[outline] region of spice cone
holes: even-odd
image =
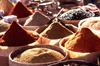
[[[17,3],[12,9],[9,13],[8,15],[16,15],[18,19],[19,18],[27,17],[33,14],[22,2],[17,2]]]
[[[1,0],[0,5],[1,10],[5,11],[4,12],[4,15],[7,15],[11,10],[14,6],[10,0]]]
[[[99,36],[95,34],[88,28],[82,28],[78,30],[75,35],[71,37],[67,42],[66,40],[64,47],[65,45],[65,49],[66,48],[69,50],[77,52],[95,52],[100,51],[100,36]]]
[[[41,26],[47,24],[49,22],[50,18],[49,18],[45,15],[44,14],[39,12],[35,12],[32,16],[33,17],[28,18],[25,23],[24,26]]]
[[[40,36],[35,33],[30,32],[21,27],[16,21],[13,21],[11,25],[7,30],[3,36],[1,37],[1,41],[0,42],[2,45],[9,46],[17,46],[26,45],[36,41],[39,37]]]
[[[51,39],[59,39],[70,35],[74,33],[72,31],[68,29],[59,22],[56,22],[56,21],[52,23],[39,35],[43,35],[41,36]]]

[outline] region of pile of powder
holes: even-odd
[[[93,33],[92,32],[90,29],[86,28],[80,28],[75,34],[75,35],[71,37],[68,41],[65,42],[64,47],[68,49],[69,50],[77,52],[93,52],[100,51],[100,36],[97,35]]]
[[[1,0],[0,5],[1,10],[5,11],[4,12],[5,17],[11,10],[14,6],[10,0]]]
[[[9,28],[10,24],[5,22],[0,22],[0,32],[4,32],[5,31]]]
[[[18,19],[19,18],[27,17],[33,14],[23,3],[19,1],[18,3],[17,1],[17,3],[12,9],[9,13],[8,15],[16,15]]]
[[[61,60],[65,57],[59,52],[51,49],[45,48],[32,48],[30,49],[29,49],[25,51],[13,58],[13,60],[19,62],[24,63],[28,63],[32,64],[37,63],[45,63],[57,61]]]
[[[100,30],[100,19],[98,18],[97,20],[95,17],[84,21],[83,22],[80,26],[83,27],[87,27],[94,30]]]
[[[4,35],[0,38],[0,45],[9,46],[17,46],[26,45],[30,43],[35,42],[39,37],[39,35],[34,32],[30,32],[21,27],[16,21],[13,21],[10,26],[6,31]]]
[[[47,24],[49,22],[50,18],[47,17],[47,16],[40,12],[36,12],[31,16],[33,17],[28,18],[25,23],[24,26],[39,26]]]
[[[41,33],[39,34],[42,35],[44,37],[51,39],[57,39],[65,37],[70,35],[74,33],[73,32],[64,26],[59,22],[56,21],[52,23]]]

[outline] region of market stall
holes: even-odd
[[[73,0],[75,1],[70,0],[66,1],[62,0],[45,0],[45,3],[44,1],[34,0],[27,1],[25,0],[19,1],[21,0],[16,1],[12,0],[1,0],[0,3],[0,9],[1,7],[0,14],[0,66],[79,66],[83,65],[88,66],[99,66],[100,64],[100,30],[100,24],[99,26],[100,20],[100,9],[95,5],[91,3],[87,4],[84,4],[84,0]]]

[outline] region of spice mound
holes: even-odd
[[[80,26],[83,27],[87,27],[94,30],[100,30],[100,24],[99,26],[100,22],[100,19],[98,17],[97,20],[95,16],[94,18],[88,19],[84,21],[83,22]]]
[[[38,34],[34,32],[30,32],[21,27],[16,21],[13,21],[10,26],[6,31],[4,35],[0,38],[0,45],[7,46],[17,46],[26,45],[30,43],[35,42],[39,37],[39,35]]]
[[[4,32],[5,31],[9,28],[10,24],[5,22],[0,22],[0,32]]]
[[[51,39],[59,39],[70,35],[74,33],[73,32],[64,26],[59,22],[56,21],[52,23],[39,35],[43,35],[41,36]]]
[[[0,0],[0,9],[4,11],[3,17],[4,16],[8,15],[8,14],[14,6],[10,0]]]
[[[63,59],[65,57],[59,52],[51,49],[45,48],[32,48],[30,49],[29,49],[25,51],[13,58],[13,60],[19,62],[24,63],[28,63],[32,64],[37,63],[45,63],[58,61]]]
[[[93,33],[90,29],[86,28],[80,28],[72,37],[71,36],[69,40],[65,42],[64,47],[68,49],[69,50],[77,52],[95,52],[100,51],[100,36]]]
[[[18,19],[19,18],[27,17],[33,14],[22,2],[17,2],[17,3],[12,9],[9,13],[8,15],[16,15]]]
[[[36,12],[31,16],[33,17],[28,18],[25,23],[24,26],[41,26],[47,24],[49,21],[51,19],[42,13],[40,12]]]
[[[64,13],[59,16],[59,19],[66,20],[81,20],[82,19],[91,17],[95,15],[93,12],[86,11],[79,9],[72,9]]]

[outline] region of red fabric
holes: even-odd
[[[28,17],[28,16],[33,14],[33,12],[32,12],[21,2],[17,2],[17,3],[12,9],[9,13],[8,15],[16,15],[18,19],[19,18]]]
[[[98,7],[94,6],[90,6],[86,5],[87,6],[79,6],[80,9],[92,11],[99,12],[100,14],[100,9]]]

